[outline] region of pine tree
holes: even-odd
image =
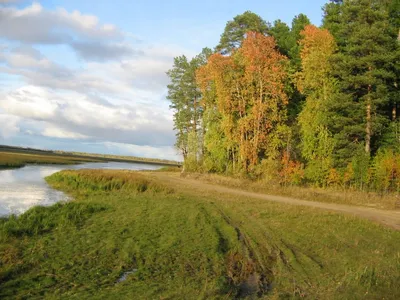
[[[276,41],[279,51],[284,55],[288,57],[291,50],[294,47],[293,40],[290,27],[285,23],[280,20],[276,20],[273,25],[270,29],[269,31],[270,35],[274,37]]]
[[[336,145],[337,162],[342,166],[351,161],[351,157],[356,153],[358,148],[362,146],[367,154],[374,153],[380,145],[382,132],[389,122],[388,108],[390,91],[388,87],[393,86],[396,79],[396,75],[393,67],[396,62],[396,37],[391,29],[387,6],[383,5],[381,0],[351,0],[328,4],[325,8],[325,17],[324,26],[334,33],[340,52],[334,56],[335,75],[338,80],[340,92],[333,108],[336,114],[331,121],[331,127],[335,135]]]
[[[186,163],[189,159],[191,164],[196,164],[202,153],[202,139],[203,131],[201,122],[202,118],[203,110],[200,104],[201,98],[201,93],[196,82],[196,70],[207,62],[207,58],[211,55],[212,51],[206,47],[200,54],[189,61],[185,56],[181,56],[174,58],[174,64],[172,69],[167,72],[171,82],[168,86],[168,98],[171,102],[170,108],[174,111],[174,122],[177,138],[175,146],[179,149]]]
[[[234,50],[239,48],[247,32],[257,32],[266,35],[269,29],[269,24],[265,21],[258,15],[250,11],[247,11],[242,14],[237,16],[231,21],[227,22],[226,26],[222,35],[220,39],[219,45],[217,45],[216,50],[217,51],[224,55],[231,53]]]

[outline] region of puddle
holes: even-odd
[[[127,280],[128,276],[131,274],[133,274],[137,272],[139,270],[137,269],[133,269],[130,271],[124,272],[121,277],[117,280],[117,283],[123,282],[123,281]]]

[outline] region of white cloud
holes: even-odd
[[[5,42],[0,45],[0,77],[13,79],[13,84],[4,84],[0,90],[0,111],[4,111],[2,119],[8,118],[7,125],[0,128],[2,136],[19,135],[15,140],[18,144],[37,141],[44,145],[53,138],[63,139],[56,142],[67,146],[70,141],[74,143],[97,142],[107,146],[113,154],[118,151],[140,156],[169,158],[176,157],[176,152],[172,145],[175,139],[173,128],[172,114],[165,99],[167,80],[166,71],[172,67],[173,57],[186,53],[189,57],[195,54],[173,45],[152,45],[132,39],[133,34],[123,32],[114,25],[102,22],[95,16],[63,9],[49,10],[37,3],[23,8],[0,6],[0,35]],[[63,58],[64,51],[69,51],[78,57],[67,55],[67,60]],[[0,124],[4,123],[0,118]]]
[[[0,136],[5,139],[10,137],[14,135],[20,131],[20,127],[19,129],[18,123],[21,119],[19,117],[0,113],[0,125],[1,123],[0,130]]]
[[[84,139],[88,138],[87,136],[77,133],[72,132],[58,128],[54,127],[48,127],[50,128],[45,128],[45,129],[42,133],[43,136],[49,137],[73,139]]]
[[[141,50],[146,55],[141,55],[118,62],[101,62],[101,55],[98,57],[100,61],[88,63],[79,68],[74,69],[65,67],[53,62],[46,58],[37,50],[29,46],[24,46],[9,51],[3,54],[3,58],[7,65],[3,66],[0,65],[0,72],[22,76],[30,85],[45,86],[54,89],[62,89],[85,93],[93,92],[98,93],[102,93],[113,97],[122,98],[132,101],[147,101],[150,99],[160,99],[160,94],[164,94],[168,83],[168,79],[166,72],[171,66],[173,61],[173,57],[178,55],[185,50],[177,50],[173,47],[166,47],[158,49],[145,47]],[[110,56],[114,55],[110,51]]]
[[[29,120],[45,122],[45,128],[39,133],[48,136],[71,138],[84,138],[89,137],[99,140],[106,140],[116,142],[132,143],[142,145],[150,144],[157,145],[170,145],[173,140],[172,124],[169,111],[149,105],[138,103],[133,103],[129,105],[111,105],[104,101],[82,94],[70,92],[61,94],[47,89],[35,86],[26,86],[0,96],[0,108],[9,114]]]
[[[0,108],[1,108],[8,113],[20,117],[33,119],[42,120],[54,118],[59,105],[57,100],[51,99],[52,95],[44,89],[38,87],[32,86],[28,86],[17,90],[4,96],[0,100]]]
[[[113,151],[118,151],[122,153],[128,153],[133,156],[153,158],[168,159],[179,161],[183,160],[181,156],[174,147],[170,146],[161,147],[143,146],[128,144],[120,143],[106,142],[101,144]]]
[[[0,0],[0,4],[7,4],[20,2],[22,0]]]
[[[108,39],[121,39],[124,35],[119,29],[110,24],[101,24],[96,16],[82,14],[78,11],[69,12],[62,8],[52,11],[45,10],[38,2],[22,9],[11,7],[6,7],[0,8],[0,36],[12,40],[16,40],[27,43],[34,44],[55,44],[68,43],[76,38],[97,39],[107,38]]]
[[[78,54],[78,55],[88,61],[96,61],[119,60],[128,57],[143,55],[143,52],[137,49],[134,49],[130,44],[124,43],[116,43],[92,42],[74,42],[70,44]]]

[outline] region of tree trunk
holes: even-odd
[[[368,94],[366,112],[366,130],[365,147],[365,151],[369,156],[371,149],[371,134],[372,136],[371,127],[371,93],[372,87],[370,83],[368,86]],[[373,68],[369,67],[369,71],[371,71],[371,69]]]
[[[368,154],[370,154],[371,134],[371,103],[369,99],[368,101],[366,111],[366,129],[365,148],[365,152]]]

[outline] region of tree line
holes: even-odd
[[[320,27],[313,25],[305,14],[295,16],[290,26],[280,20],[269,23],[253,12],[247,11],[228,22],[218,44],[214,49],[204,48],[200,54],[190,59],[183,55],[175,58],[173,66],[167,73],[170,79],[168,95],[174,114],[174,121],[177,139],[175,144],[183,156],[185,168],[189,170],[222,173],[278,181],[282,184],[311,184],[320,186],[337,185],[384,191],[395,190],[400,192],[400,122],[398,116],[400,97],[399,89],[400,59],[400,0],[332,0],[323,7],[323,21]]]

